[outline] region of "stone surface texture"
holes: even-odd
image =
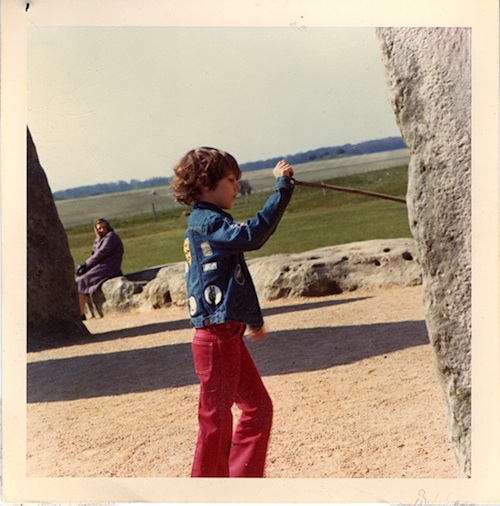
[[[456,456],[459,476],[468,478],[471,474],[471,206],[471,31],[466,28],[383,28],[377,30],[385,69],[388,95],[402,136],[410,151],[409,178],[407,199],[410,225],[422,268],[424,301],[428,331],[435,353],[438,372],[446,396],[450,434]]]
[[[28,351],[68,341],[77,336],[87,335],[88,331],[81,321],[74,271],[74,264],[70,252],[66,233],[60,221],[47,178],[39,160],[30,132],[28,130],[27,135],[27,329]]]
[[[415,286],[421,284],[421,272],[413,239],[407,238],[366,241],[322,248],[298,254],[280,254],[248,260],[249,269],[260,298],[266,300],[273,300],[281,298],[322,296],[364,289],[386,288],[392,286]],[[131,277],[137,281],[131,281],[124,276],[106,281],[102,286],[102,292],[106,300],[103,305],[103,310],[110,313],[137,310],[148,311],[172,305],[186,305],[185,262],[180,262],[160,268],[154,280],[142,281],[138,272]],[[149,271],[144,271],[144,279],[149,278]]]

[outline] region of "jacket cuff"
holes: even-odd
[[[295,181],[293,177],[285,176],[281,176],[276,179],[276,184],[275,188],[278,189],[285,188],[289,188],[293,189],[295,185]]]

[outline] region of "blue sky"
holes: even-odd
[[[201,145],[216,146],[231,152],[240,163],[295,153],[325,146],[360,142],[399,134],[386,94],[378,40],[374,28],[237,27],[39,27],[28,27],[28,124],[53,191],[86,184],[170,175],[177,160],[188,150]]]

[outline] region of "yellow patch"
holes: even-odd
[[[192,264],[192,257],[190,249],[190,243],[189,238],[186,238],[184,241],[183,246],[183,250],[187,261],[190,267]]]

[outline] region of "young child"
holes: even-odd
[[[225,211],[233,208],[240,186],[241,171],[236,161],[230,154],[217,149],[203,147],[188,152],[177,164],[172,184],[175,198],[180,203],[192,206],[184,242],[188,305],[191,321],[195,329],[192,346],[195,369],[200,381],[198,421],[199,429],[191,477],[263,477],[265,462],[272,421],[272,403],[254,363],[242,339],[247,327],[249,340],[260,341],[267,337],[257,296],[243,253],[260,248],[274,232],[292,195],[294,187],[292,167],[282,159],[272,171],[276,179],[275,192],[253,219],[238,223]],[[231,407],[235,403],[242,412],[234,432]]]

